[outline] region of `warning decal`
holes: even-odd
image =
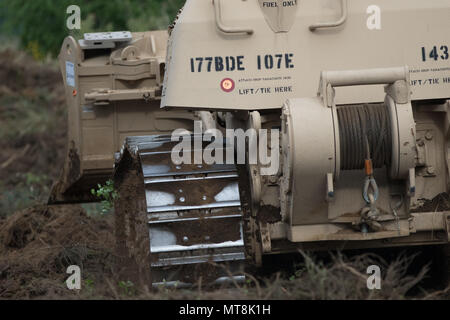
[[[235,82],[233,80],[229,78],[226,78],[222,80],[220,84],[221,88],[224,92],[232,92],[234,90],[235,86]]]

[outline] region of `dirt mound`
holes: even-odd
[[[112,221],[108,218],[99,219],[88,217],[85,211],[79,206],[47,206],[41,205],[18,212],[5,219],[0,225],[0,298],[13,298],[62,297],[74,295],[75,293],[67,289],[64,281],[69,275],[65,273],[68,265],[78,265],[81,269],[83,281],[93,282],[103,277],[104,274],[111,271],[114,245]]]
[[[35,61],[32,57],[25,53],[11,49],[6,49],[0,53],[0,61],[5,62],[0,65],[0,79],[2,84],[0,94],[23,94],[27,95],[27,93],[32,95],[33,88],[44,87],[57,90],[61,87],[62,79],[59,71],[54,67]]]
[[[0,148],[2,152],[0,156],[0,216],[4,216],[36,203],[45,201],[48,196],[48,190],[58,175],[62,167],[66,150],[67,120],[63,80],[56,62],[45,63],[36,61],[30,56],[17,50],[9,49],[0,52]]]

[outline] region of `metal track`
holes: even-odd
[[[151,270],[153,285],[164,284],[168,285],[176,283],[181,286],[198,282],[222,282],[239,273],[245,262],[243,223],[239,194],[238,176],[234,165],[209,165],[204,163],[175,165],[171,159],[172,148],[178,142],[172,142],[170,136],[127,137],[126,146],[130,152],[134,152],[140,163],[145,187],[145,197],[150,239]],[[213,267],[211,262],[224,264],[224,267]],[[238,275],[233,281],[243,278]],[[202,138],[191,136],[193,140]],[[192,155],[196,150],[188,150]]]

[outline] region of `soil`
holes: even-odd
[[[446,211],[450,210],[450,195],[447,193],[442,193],[431,199],[419,199],[424,202],[423,203],[420,207],[413,211],[416,212],[435,212]]]
[[[11,49],[0,51],[0,119],[8,113],[16,113],[14,103],[8,104],[8,102],[20,99],[25,100],[32,104],[40,100],[40,94],[46,93],[46,103],[43,107],[44,111],[57,118],[50,128],[42,128],[41,132],[37,133],[32,132],[13,139],[0,138],[0,183],[0,188],[13,189],[18,185],[17,175],[31,172],[49,177],[48,188],[51,184],[51,181],[57,178],[62,167],[66,149],[67,123],[65,109],[64,87],[61,74],[56,64],[47,64],[35,61],[29,56],[21,52]],[[0,216],[8,214],[13,212],[0,212]]]
[[[105,216],[97,218],[89,217],[84,209],[79,205],[59,206],[49,206],[41,204],[13,213],[10,208],[0,209],[0,299],[68,298],[77,297],[79,293],[67,289],[65,281],[69,276],[66,272],[68,265],[77,265],[81,267],[83,281],[97,285],[107,276],[112,275],[114,242],[113,216]],[[25,183],[21,177],[31,172],[49,178],[35,183],[31,187],[47,190],[58,177],[63,166],[67,145],[67,125],[63,81],[56,63],[51,64],[39,62],[20,51],[9,49],[0,52],[0,119],[7,114],[21,115],[16,108],[15,101],[26,101],[34,108],[38,102],[43,112],[55,118],[50,128],[40,128],[39,133],[30,132],[13,139],[0,138],[0,201],[7,191],[12,194],[15,203],[25,200],[21,193],[21,186]],[[46,194],[36,202],[46,203]],[[38,96],[47,93],[44,100]],[[37,184],[48,184],[41,187]]]
[[[266,206],[262,206],[260,210],[258,215],[258,219],[259,221],[271,224],[281,221],[282,218],[280,212],[279,208],[269,205],[264,205]]]
[[[119,276],[130,280],[134,283],[138,284],[140,290],[148,291],[151,286],[150,261],[149,246],[150,242],[146,209],[145,194],[141,166],[139,160],[126,148],[121,158],[116,167],[114,174],[114,185],[118,193],[118,197],[115,201],[115,216],[116,254],[120,262]]]
[[[67,289],[65,282],[69,275],[65,273],[68,266],[73,265],[81,266],[82,279],[97,282],[113,272],[113,253],[114,243],[112,219],[108,218],[96,219],[88,217],[85,211],[78,205],[54,206],[39,205],[16,213],[4,220],[0,226],[0,298],[24,299],[31,298],[58,298],[75,296],[77,294]]]

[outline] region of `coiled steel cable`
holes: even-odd
[[[341,164],[341,170],[355,170],[364,168],[364,161],[372,158],[373,168],[380,168],[390,165],[392,152],[391,128],[390,123],[389,112],[385,104],[365,104],[363,105],[350,105],[337,107],[337,112],[339,127]]]

